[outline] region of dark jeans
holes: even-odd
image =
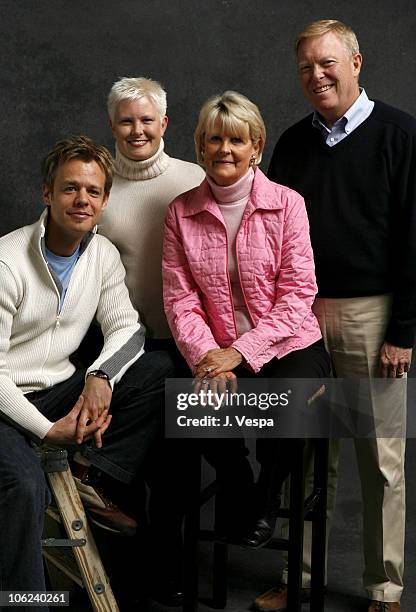
[[[44,512],[49,500],[45,478],[36,455],[25,436],[5,421],[0,420],[0,586],[1,590],[45,590],[40,542],[42,533]],[[142,470],[145,458],[160,432],[164,397],[164,382],[173,372],[171,360],[165,352],[145,353],[136,363],[132,365],[114,389],[111,407],[112,421],[104,437],[102,449],[93,448],[93,443],[85,444],[82,453],[97,467],[110,476],[124,483],[130,483]],[[85,371],[76,371],[70,379],[43,391],[28,394],[27,398],[46,416],[55,421],[68,413],[83,390]]]
[[[43,527],[45,510],[50,501],[50,497],[45,478],[37,455],[24,435],[2,420],[0,420],[0,584],[0,590],[45,590],[45,585],[40,543]],[[47,610],[47,607],[39,607],[38,610]]]

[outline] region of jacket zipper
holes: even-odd
[[[229,260],[228,235],[226,227],[222,221],[225,230],[226,242],[226,263],[227,277],[229,292],[230,299],[232,307],[232,313],[234,325],[236,340],[238,337],[237,325],[236,323],[234,303],[233,298],[230,278],[229,273]],[[240,284],[241,286],[241,279]],[[237,266],[238,269],[238,263]]]
[[[238,246],[240,231],[242,229],[242,225],[240,225],[240,227],[237,233],[236,238],[236,251],[237,271],[241,289],[245,304],[253,326],[254,328],[254,320],[248,304],[247,301],[243,285],[241,281],[240,270],[239,253]],[[228,251],[227,249],[227,253],[228,255]],[[234,314],[234,309],[233,312]]]
[[[42,365],[42,374],[50,356],[53,339],[57,329],[59,329],[61,322],[61,297],[57,286],[46,262],[42,254],[42,258],[50,279],[53,285],[56,294],[58,298],[58,303],[56,312],[55,323],[50,331],[48,347],[46,353],[45,358]],[[49,382],[52,383],[52,382],[49,378]]]

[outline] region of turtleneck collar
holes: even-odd
[[[170,158],[164,151],[164,142],[162,138],[157,152],[151,157],[145,160],[139,161],[132,160],[123,155],[119,150],[116,143],[115,149],[116,149],[115,163],[116,173],[123,178],[130,180],[146,180],[154,178],[165,172],[168,167],[170,162]]]
[[[206,177],[216,201],[219,203],[233,203],[248,198],[251,191],[254,178],[254,170],[250,167],[246,174],[244,175],[237,181],[231,185],[227,186],[221,186],[216,184],[207,174]]]

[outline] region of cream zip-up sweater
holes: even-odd
[[[104,345],[99,357],[89,366],[88,371],[99,369],[108,374],[112,386],[119,381],[124,373],[143,353],[144,330],[132,305],[124,282],[125,272],[117,249],[104,237],[91,233],[81,242],[80,256],[74,268],[61,310],[59,285],[48,266],[44,254],[46,210],[37,223],[16,230],[0,239],[0,412],[4,418],[15,423],[42,440],[52,425],[25,397],[25,393],[46,389],[69,378],[76,369],[68,358],[78,347],[95,316],[101,326],[104,337]]]
[[[126,270],[126,281],[133,305],[138,311],[147,331],[147,336],[155,338],[170,338],[171,334],[164,313],[161,269],[164,223],[167,206],[178,195],[200,184],[206,174],[198,165],[168,156],[164,151],[163,139],[158,150],[151,158],[141,161],[133,161],[121,154],[117,147],[115,161],[116,173],[110,195],[108,207],[103,213],[98,231],[114,243],[119,251]]]

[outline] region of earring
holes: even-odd
[[[256,164],[257,157],[253,154],[250,158],[249,164],[251,168],[253,166]]]
[[[204,151],[205,150],[201,149],[200,154],[201,160],[204,161]]]

